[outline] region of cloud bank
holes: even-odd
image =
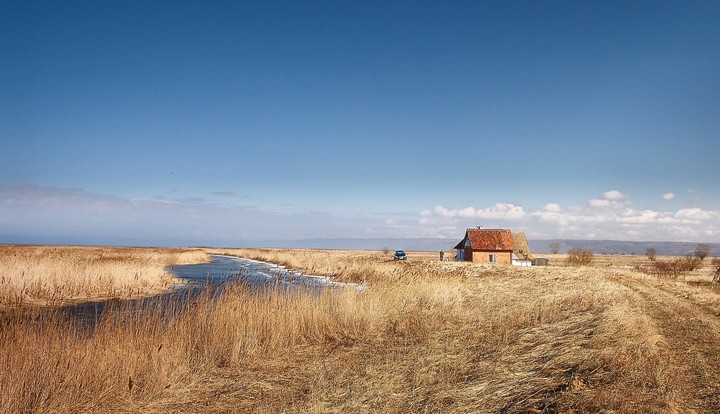
[[[231,194],[223,192],[208,193],[209,199],[203,197],[135,199],[93,193],[74,188],[60,188],[31,185],[0,185],[0,243],[116,244],[121,245],[224,245],[261,245],[260,241],[324,238],[432,238],[460,239],[466,228],[479,225],[525,231],[532,240],[558,238],[573,239],[720,242],[720,212],[691,206],[665,211],[635,207],[631,195],[612,189],[575,205],[564,205],[551,201],[538,208],[527,208],[519,204],[498,202],[486,206],[454,208],[440,205],[414,213],[395,213],[355,216],[340,212],[314,211],[275,212],[248,205],[233,204]]]
[[[421,211],[418,223],[429,228],[435,227],[438,234],[449,225],[454,226],[456,235],[465,228],[480,225],[487,227],[503,227],[526,231],[531,238],[540,239],[548,238],[669,241],[718,241],[720,237],[720,212],[693,207],[680,208],[673,211],[661,211],[649,209],[635,209],[630,196],[617,190],[610,190],[586,201],[583,205],[562,207],[559,203],[549,202],[544,207],[528,212],[520,205],[497,203],[487,208],[468,207],[453,209],[440,205]],[[674,194],[666,193],[661,197],[668,201],[674,199]]]

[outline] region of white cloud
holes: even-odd
[[[671,192],[670,192],[662,195],[662,199],[668,201],[672,200],[675,198],[675,194]]]
[[[452,211],[445,207],[441,205],[436,205],[433,210],[434,214],[438,216],[445,217],[453,217],[457,216],[457,210]]]
[[[444,206],[440,205],[435,206],[432,212],[435,216],[446,218],[470,218],[489,219],[512,220],[519,220],[525,218],[525,212],[523,207],[514,204],[504,203],[496,203],[493,205],[483,209],[477,209],[471,206],[460,209],[450,209]],[[428,210],[422,210],[421,216],[427,217]]]
[[[471,217],[469,218],[475,217],[479,212],[474,209],[476,208],[472,207],[465,207],[467,208],[460,209],[458,212],[458,216],[461,217]]]
[[[681,209],[676,212],[675,217],[686,220],[697,221],[707,220],[713,217],[713,213],[703,210],[699,208],[684,208],[686,209]]]
[[[588,200],[588,204],[592,207],[601,208],[607,207],[616,208],[620,208],[625,206],[629,204],[630,200],[628,196],[624,194],[617,190],[612,190],[602,193],[601,198],[597,198]]]
[[[526,233],[541,235],[546,238],[600,239],[678,241],[710,241],[717,240],[720,234],[720,212],[695,208],[685,208],[675,211],[664,211],[656,209],[632,209],[632,197],[615,189],[602,193],[599,197],[588,200],[584,206],[572,206],[562,207],[557,203],[551,202],[538,209],[527,211],[520,205],[497,203],[488,208],[480,209],[473,208],[453,209],[440,205],[433,210],[434,222],[425,224],[432,225],[442,224],[444,220],[456,219],[458,228],[471,227],[477,224],[484,224],[488,227],[522,228]],[[477,222],[478,218],[488,220]]]
[[[512,204],[496,203],[494,206],[480,211],[475,215],[479,218],[514,220],[519,220],[525,218],[525,212],[523,207]]]
[[[627,198],[627,196],[619,191],[617,190],[611,190],[603,193],[603,197],[608,200],[622,200]]]
[[[591,206],[596,207],[606,207],[610,205],[611,203],[609,200],[605,199],[591,199],[588,201]]]
[[[549,203],[545,205],[544,210],[550,212],[560,212],[561,210],[561,208],[559,204],[555,203]]]

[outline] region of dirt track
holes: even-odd
[[[626,275],[618,275],[615,280],[635,292],[638,300],[637,304],[653,321],[658,331],[663,337],[661,341],[663,355],[673,369],[672,376],[677,379],[673,383],[675,408],[677,412],[720,413],[720,317],[712,310],[696,302],[682,293],[650,280],[644,280]]]

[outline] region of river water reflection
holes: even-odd
[[[231,281],[239,280],[256,285],[272,284],[277,285],[316,287],[320,288],[327,287],[349,286],[343,283],[332,281],[330,277],[322,276],[308,275],[289,270],[285,267],[263,262],[242,258],[214,255],[212,262],[201,264],[174,266],[169,268],[175,276],[187,282],[192,286],[203,286],[209,283],[216,284]]]

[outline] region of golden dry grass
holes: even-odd
[[[215,252],[275,261],[301,269],[366,283],[368,289],[257,291],[238,283],[216,301],[206,295],[186,302],[169,320],[162,309],[140,314],[129,309],[109,313],[91,335],[58,315],[35,313],[6,316],[0,326],[0,412],[327,412],[569,413],[716,412],[718,400],[709,390],[718,385],[716,349],[720,327],[717,318],[671,283],[632,272],[632,268],[596,267],[517,268],[437,261],[435,255],[410,254],[409,262],[395,262],[380,252],[301,250],[224,250]],[[709,302],[720,303],[716,291],[684,285],[687,289],[707,292]]]
[[[31,304],[41,305],[50,304],[54,305],[77,301],[94,299],[123,298],[156,293],[165,289],[173,280],[173,276],[165,267],[169,265],[195,263],[208,261],[208,256],[200,250],[182,249],[92,247],[46,246],[24,246],[0,245],[0,306]]]

